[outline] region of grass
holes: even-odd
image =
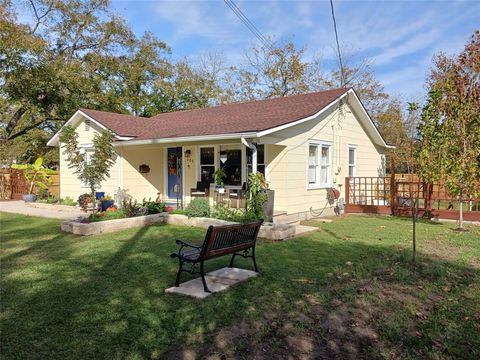
[[[81,237],[60,232],[58,221],[0,213],[1,255],[1,359],[63,358],[76,359],[98,358],[133,359],[198,357],[227,358],[420,358],[480,358],[480,227],[471,226],[468,232],[454,232],[455,225],[421,222],[418,226],[419,255],[417,266],[411,264],[411,223],[405,219],[353,216],[341,218],[327,224],[313,223],[319,231],[284,242],[260,241],[257,252],[261,276],[201,301],[163,293],[173,283],[178,264],[167,255],[176,249],[174,239],[201,240],[205,232],[200,229],[167,225],[144,227],[101,236]],[[219,258],[208,263],[207,270],[225,266],[229,259]],[[250,261],[239,259],[237,266],[251,268]]]

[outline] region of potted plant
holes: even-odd
[[[102,197],[99,200],[102,212],[106,211],[106,210],[114,205],[114,201],[113,201],[112,197],[107,195],[108,196]]]
[[[263,208],[265,216],[265,220],[269,222],[273,222],[274,204],[274,190],[269,189],[269,185],[264,176],[261,172],[257,172],[255,175],[258,181],[260,188],[260,192],[265,195],[265,201],[263,204]]]
[[[36,196],[33,192],[35,186],[39,188],[44,190],[48,190],[48,186],[46,184],[51,184],[52,182],[51,175],[55,174],[56,171],[43,167],[43,158],[39,156],[33,164],[13,164],[12,168],[19,170],[23,170],[24,177],[29,184],[28,193],[23,195],[23,200],[26,202],[36,202]]]
[[[226,177],[226,174],[224,169],[222,168],[218,168],[214,173],[214,177],[216,188],[216,189],[218,192],[219,193],[223,193],[225,192],[223,178]]]

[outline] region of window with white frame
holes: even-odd
[[[320,143],[313,142],[309,144],[308,153],[308,187],[312,188],[319,187],[327,187],[332,185],[332,144],[328,143]]]
[[[215,161],[215,151],[214,147],[200,147],[200,181],[207,183],[214,183]]]
[[[85,157],[84,158],[85,166],[87,166],[89,164],[94,153],[94,149],[90,147],[88,148],[82,148],[84,152]],[[89,184],[84,181],[82,181],[82,187],[89,187]]]
[[[348,149],[348,176],[350,177],[354,177],[356,176],[357,164],[357,150],[355,146],[349,146]]]

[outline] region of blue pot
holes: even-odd
[[[36,200],[36,195],[32,194],[27,194],[23,195],[23,200],[26,202],[35,202]]]
[[[101,198],[105,197],[105,192],[96,192],[95,194],[96,200],[100,200]]]
[[[108,200],[110,201],[105,201],[101,202],[101,211],[105,211],[110,207],[114,205],[114,201],[112,200]]]

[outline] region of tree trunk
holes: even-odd
[[[413,232],[413,249],[412,262],[415,263],[416,261],[416,225],[417,215],[418,199],[415,199],[413,205],[412,212]]]
[[[459,199],[459,228],[460,230],[464,230],[463,217],[463,201],[462,192],[460,192]]]

